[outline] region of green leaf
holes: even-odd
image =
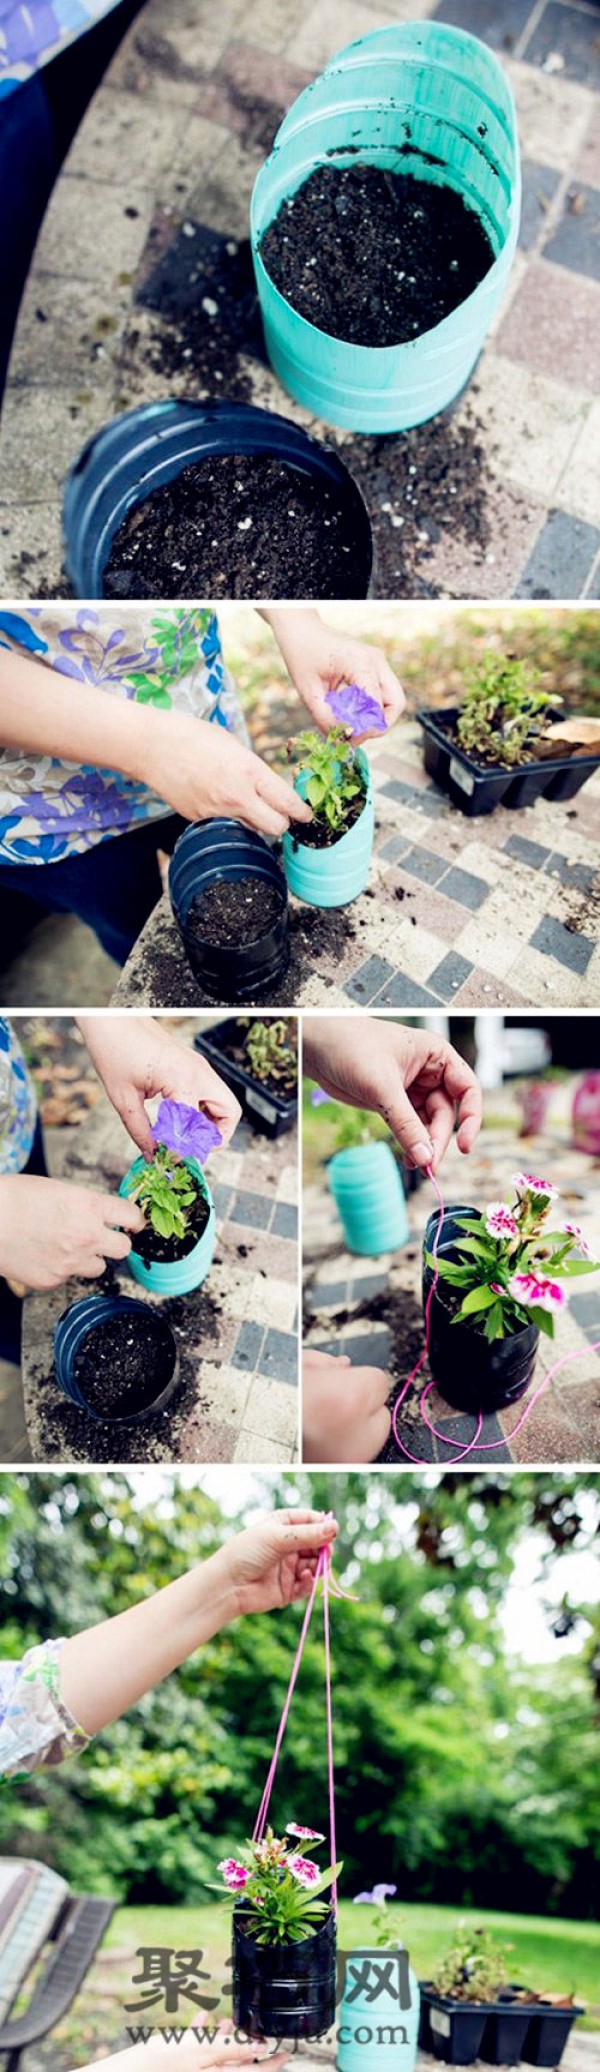
[[[550,1339],[554,1339],[554,1319],[552,1315],[541,1307],[532,1305],[528,1313],[530,1321],[545,1335]]]
[[[461,1306],[460,1316],[470,1315],[493,1306],[498,1299],[491,1287],[486,1285],[472,1289],[466,1296]]]
[[[323,804],[326,796],[326,787],[323,779],[313,774],[306,787],[306,798],[315,811]]]

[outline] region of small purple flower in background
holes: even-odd
[[[304,1858],[299,1855],[290,1855],[287,1860],[287,1867],[297,1881],[306,1888],[319,1882],[320,1874],[319,1867],[309,1859]]]
[[[551,1201],[558,1198],[559,1191],[554,1185],[537,1176],[526,1173],[512,1174],[513,1183],[520,1191],[532,1195],[542,1196]]]
[[[397,1888],[395,1884],[385,1884],[381,1883],[374,1886],[372,1892],[362,1892],[354,1897],[353,1904],[365,1903],[380,1906],[384,1905],[388,1896],[392,1897],[396,1894]]]
[[[294,1822],[289,1822],[286,1827],[286,1832],[297,1839],[305,1841],[311,1840],[321,1843],[324,1839],[324,1835],[318,1831],[316,1831],[309,1827],[300,1825]]]
[[[585,1257],[591,1259],[592,1257],[591,1249],[580,1226],[572,1221],[564,1221],[560,1227],[562,1232],[575,1240],[578,1248]]]
[[[502,1202],[491,1202],[486,1205],[486,1229],[490,1236],[499,1239],[514,1238],[518,1236],[518,1226],[513,1216]]]
[[[566,1300],[565,1292],[559,1284],[544,1276],[540,1276],[533,1272],[515,1273],[508,1284],[508,1291],[515,1301],[526,1307],[534,1306],[551,1313],[564,1305]]]
[[[354,734],[358,735],[370,731],[387,731],[387,725],[382,708],[378,701],[357,685],[353,684],[338,690],[330,690],[326,695],[325,701],[340,724],[351,726]]]
[[[165,1146],[183,1159],[193,1157],[201,1164],[205,1162],[210,1152],[222,1143],[222,1135],[216,1124],[207,1116],[189,1105],[165,1098],[160,1105],[155,1123],[151,1126],[154,1142]]]
[[[332,1097],[327,1094],[321,1087],[316,1087],[312,1090],[311,1097],[311,1105],[316,1108],[329,1102]]]

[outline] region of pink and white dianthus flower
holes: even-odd
[[[518,1236],[518,1226],[516,1220],[503,1202],[492,1202],[487,1204],[485,1213],[486,1229],[489,1235],[497,1239],[510,1239]]]
[[[286,1827],[286,1833],[294,1837],[299,1840],[307,1841],[311,1840],[319,1843],[324,1840],[324,1835],[308,1826],[300,1825],[294,1822],[289,1822]]]
[[[296,1854],[288,1857],[287,1862],[287,1867],[298,1883],[307,1888],[313,1885],[319,1881],[320,1873],[317,1865],[309,1859]]]
[[[561,1286],[547,1277],[538,1275],[533,1272],[514,1274],[508,1284],[508,1291],[515,1301],[526,1307],[534,1306],[551,1313],[559,1309],[565,1304],[566,1298],[565,1293]]]
[[[222,1875],[226,1886],[233,1891],[243,1888],[248,1881],[250,1873],[247,1867],[239,1861],[231,1858],[220,1860],[218,1868]]]
[[[551,1201],[558,1198],[559,1190],[551,1183],[536,1175],[525,1173],[512,1174],[512,1181],[520,1191],[532,1195],[544,1196],[547,1200]]]
[[[576,1242],[578,1248],[586,1258],[591,1258],[592,1256],[590,1247],[584,1233],[579,1225],[571,1221],[564,1221],[560,1227],[563,1233],[572,1237]]]

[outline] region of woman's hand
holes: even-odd
[[[144,1157],[150,1158],[155,1147],[144,1103],[157,1095],[174,1099],[206,1112],[220,1129],[224,1144],[229,1144],[241,1116],[241,1107],[234,1095],[204,1058],[165,1029],[162,1023],[149,1016],[122,1014],[106,1017],[82,1015],[77,1018],[79,1028],[111,1102]]]
[[[135,772],[170,807],[190,822],[218,816],[231,817],[266,835],[282,835],[291,820],[307,822],[312,819],[311,810],[286,781],[272,772],[266,763],[241,741],[217,726],[176,711],[161,712],[144,707],[145,739]]]
[[[332,1098],[382,1115],[412,1165],[437,1170],[458,1121],[457,1146],[462,1153],[471,1152],[482,1123],[482,1097],[477,1078],[456,1050],[440,1035],[374,1017],[353,1018],[345,1017],[307,1018],[303,1026],[303,1052],[306,1069]]]
[[[391,1417],[387,1402],[391,1387],[390,1375],[375,1367],[354,1367],[348,1355],[335,1357],[320,1351],[305,1349],[303,1357],[303,1459],[310,1463],[366,1464],[375,1460],[389,1437]]]
[[[235,1615],[280,1609],[299,1599],[307,1597],[312,1586],[320,1548],[324,1544],[333,1548],[339,1527],[330,1515],[308,1510],[292,1509],[273,1512],[226,1543],[217,1558],[234,1594]]]
[[[404,710],[405,700],[401,684],[379,649],[345,634],[340,634],[323,622],[316,610],[282,611],[276,609],[263,612],[271,627],[295,687],[319,729],[326,734],[336,720],[325,700],[327,692],[356,683],[379,703],[388,728],[394,724]],[[355,738],[360,741],[370,738],[369,732]]]
[[[181,2072],[209,2072],[210,2067],[224,2068],[229,2064],[236,2066],[249,2065],[268,2059],[273,2072],[279,2072],[287,2061],[288,2053],[284,2051],[274,2054],[270,2044],[259,2039],[245,2043],[237,2042],[232,2021],[222,2021],[214,2031],[209,2019],[199,2016],[197,2022],[178,2035],[175,2054],[172,2041],[164,2040],[159,2027],[144,2043],[135,2045],[113,2056],[95,2061],[94,2072],[172,2072],[175,2064]],[[212,2040],[204,2040],[204,2028],[212,2030]]]
[[[115,1195],[53,1179],[23,1174],[0,1177],[0,1275],[33,1290],[46,1291],[59,1286],[71,1276],[91,1279],[103,1274],[107,1260],[125,1260],[131,1249],[130,1235],[144,1229],[144,1219],[137,1205]]]

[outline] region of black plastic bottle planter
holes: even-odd
[[[416,715],[425,735],[424,755],[425,767],[438,786],[465,815],[472,817],[491,813],[499,803],[508,808],[520,809],[533,803],[539,797],[562,802],[572,798],[600,765],[600,752],[567,757],[557,748],[556,758],[534,761],[517,769],[486,767],[477,764],[452,738],[445,729],[458,719],[460,707],[433,710],[421,709]]]
[[[142,405],[117,417],[86,444],[66,481],[63,515],[68,573],[77,598],[102,598],[104,577],[114,539],[130,510],[154,491],[175,480],[183,469],[225,455],[255,455],[279,461],[337,493],[347,518],[352,551],[349,557],[350,597],[368,597],[374,560],[370,519],[358,487],[338,456],[289,420],[276,413],[241,404],[212,402],[206,404],[166,400]],[[326,597],[326,589],[314,593]]]
[[[551,2068],[559,2066],[573,2022],[582,2008],[556,2009],[536,2001],[513,1997],[509,1989],[500,1993],[494,2002],[469,2002],[442,1995],[428,1982],[421,1982],[420,2048],[445,2062],[460,2066],[473,2064],[477,2059],[495,2066],[524,2062]]]
[[[336,1934],[334,1913],[330,1912],[314,1934],[301,1941],[282,1946],[261,1946],[245,1931],[241,1909],[235,1908],[233,1918],[233,2010],[235,2026],[250,2036],[309,2039],[325,2033],[334,2022],[336,1998]]]
[[[205,995],[221,1004],[239,1005],[276,997],[277,988],[285,975],[290,961],[287,884],[275,856],[263,837],[230,819],[216,818],[188,828],[176,844],[169,870],[169,892],[175,917],[192,968]],[[192,903],[220,880],[241,881],[257,877],[274,888],[279,898],[279,912],[266,934],[235,948],[201,940],[195,930],[190,932]]]
[[[246,1066],[230,1056],[227,1045],[236,1034],[236,1019],[228,1018],[218,1023],[207,1032],[199,1031],[194,1039],[194,1047],[206,1057],[225,1082],[236,1095],[249,1121],[256,1129],[274,1139],[291,1129],[296,1122],[298,1101],[297,1087],[292,1092],[284,1093],[267,1086],[253,1075],[250,1064]]]
[[[54,1337],[54,1355],[56,1376],[66,1396],[95,1421],[122,1427],[139,1424],[163,1410],[175,1392],[179,1378],[179,1356],[175,1337],[165,1317],[150,1305],[132,1298],[90,1295],[80,1299],[62,1313],[56,1325]],[[166,1378],[158,1394],[138,1409],[120,1413],[118,1407],[118,1369],[115,1370],[115,1409],[110,1411],[93,1408],[83,1394],[76,1378],[77,1360],[96,1330],[113,1320],[122,1320],[123,1324],[131,1317],[142,1318],[155,1337],[157,1349],[163,1352]]]
[[[432,1302],[430,1320],[429,1367],[441,1394],[452,1407],[476,1415],[481,1411],[486,1414],[508,1407],[524,1395],[532,1379],[539,1336],[538,1330],[531,1324],[491,1345],[470,1323],[455,1323],[443,1297],[444,1282],[440,1281]],[[445,1211],[438,1251],[439,1258],[455,1263],[460,1259],[455,1243],[460,1234],[456,1218],[476,1215],[478,1211],[469,1205],[454,1205]],[[428,1220],[424,1237],[423,1300],[425,1306],[433,1278],[432,1270],[425,1262],[425,1252],[431,1252],[438,1222],[438,1211],[434,1210]]]

